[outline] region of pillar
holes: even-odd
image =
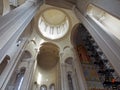
[[[23,4],[6,15],[1,17],[0,18],[0,43],[1,41],[0,46],[0,62],[1,62],[6,53],[6,52],[9,48],[9,47],[13,42],[14,41],[18,39],[21,34],[25,29],[26,27],[30,22],[34,16],[37,10],[42,3],[42,0],[29,0],[27,1]]]

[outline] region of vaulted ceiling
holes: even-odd
[[[40,51],[37,57],[37,61],[39,66],[40,67],[45,70],[49,70],[56,66],[56,65],[59,60],[59,52],[58,47],[53,44],[49,43],[45,43],[41,46]]]

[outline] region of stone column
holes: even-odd
[[[21,90],[29,90],[29,86],[30,86],[33,73],[34,69],[35,61],[32,57],[30,60],[25,63],[28,63],[28,66],[27,66],[25,75],[23,84],[22,85]]]
[[[18,39],[21,34],[25,29],[26,27],[30,22],[34,16],[36,12],[37,8],[38,9],[42,2],[42,0],[37,0],[31,1],[32,0],[28,1],[27,1],[22,5],[12,11],[6,15],[1,17],[0,18],[0,43],[1,41],[0,46],[0,62],[2,62],[2,58],[3,59],[5,55],[7,50],[8,50],[10,45],[16,40]]]
[[[62,86],[62,90],[69,90],[68,83],[67,75],[66,71],[66,67],[64,63],[62,63],[61,66],[62,72],[61,70],[62,79],[61,77],[62,83],[61,81]]]
[[[11,60],[7,66],[2,74],[1,73],[0,80],[0,90],[5,90],[5,88],[8,82],[11,77],[11,76],[13,73],[16,67],[16,66],[18,63],[23,52],[25,47],[28,42],[27,40],[26,42],[26,39],[22,41],[19,47],[12,58],[11,59]],[[9,56],[10,54],[11,56],[11,52],[7,52]],[[12,50],[11,48],[7,51]]]
[[[62,62],[63,57],[62,59],[63,53],[61,53],[60,56],[60,65],[61,77],[61,90],[69,90],[68,86],[68,82],[65,68],[66,68],[64,62]]]
[[[72,50],[74,54],[75,58],[74,57],[74,61],[73,65],[74,63],[75,72],[77,76],[78,77],[76,77],[78,81],[79,87],[80,90],[88,90],[87,87],[87,85],[83,72],[81,65],[81,64],[78,57],[75,52],[74,48],[72,48]]]

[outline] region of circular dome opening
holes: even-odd
[[[57,9],[48,9],[44,11],[43,12],[40,17],[39,20],[38,24],[39,30],[43,36],[49,39],[53,40],[61,38],[66,34],[69,28],[69,21],[68,17],[64,12]]]

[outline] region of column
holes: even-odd
[[[65,68],[65,65],[62,61],[63,52],[62,54],[61,52],[60,57],[60,64],[61,76],[61,90],[69,90],[68,87],[68,82]]]
[[[31,80],[33,75],[34,69],[35,65],[36,66],[35,60],[36,59],[32,58],[30,60],[25,63],[28,63],[28,66],[26,68],[26,72],[24,77],[24,81],[22,85],[21,90],[30,90],[31,88],[30,89],[31,85]]]
[[[73,65],[74,63],[75,72],[77,76],[76,78],[77,78],[79,85],[79,89],[82,90],[89,90],[87,88],[87,84],[83,73],[81,65],[79,61],[79,59],[76,54],[74,48],[72,48],[72,50],[74,54],[75,57],[74,61]]]
[[[0,18],[0,43],[1,41],[0,46],[0,62],[2,61],[3,57],[4,57],[6,52],[9,48],[9,47],[13,42],[14,41],[18,39],[21,34],[25,29],[26,27],[32,19],[36,12],[36,11],[42,3],[42,0],[31,0],[27,1],[22,5],[12,11],[6,15],[1,17]]]

